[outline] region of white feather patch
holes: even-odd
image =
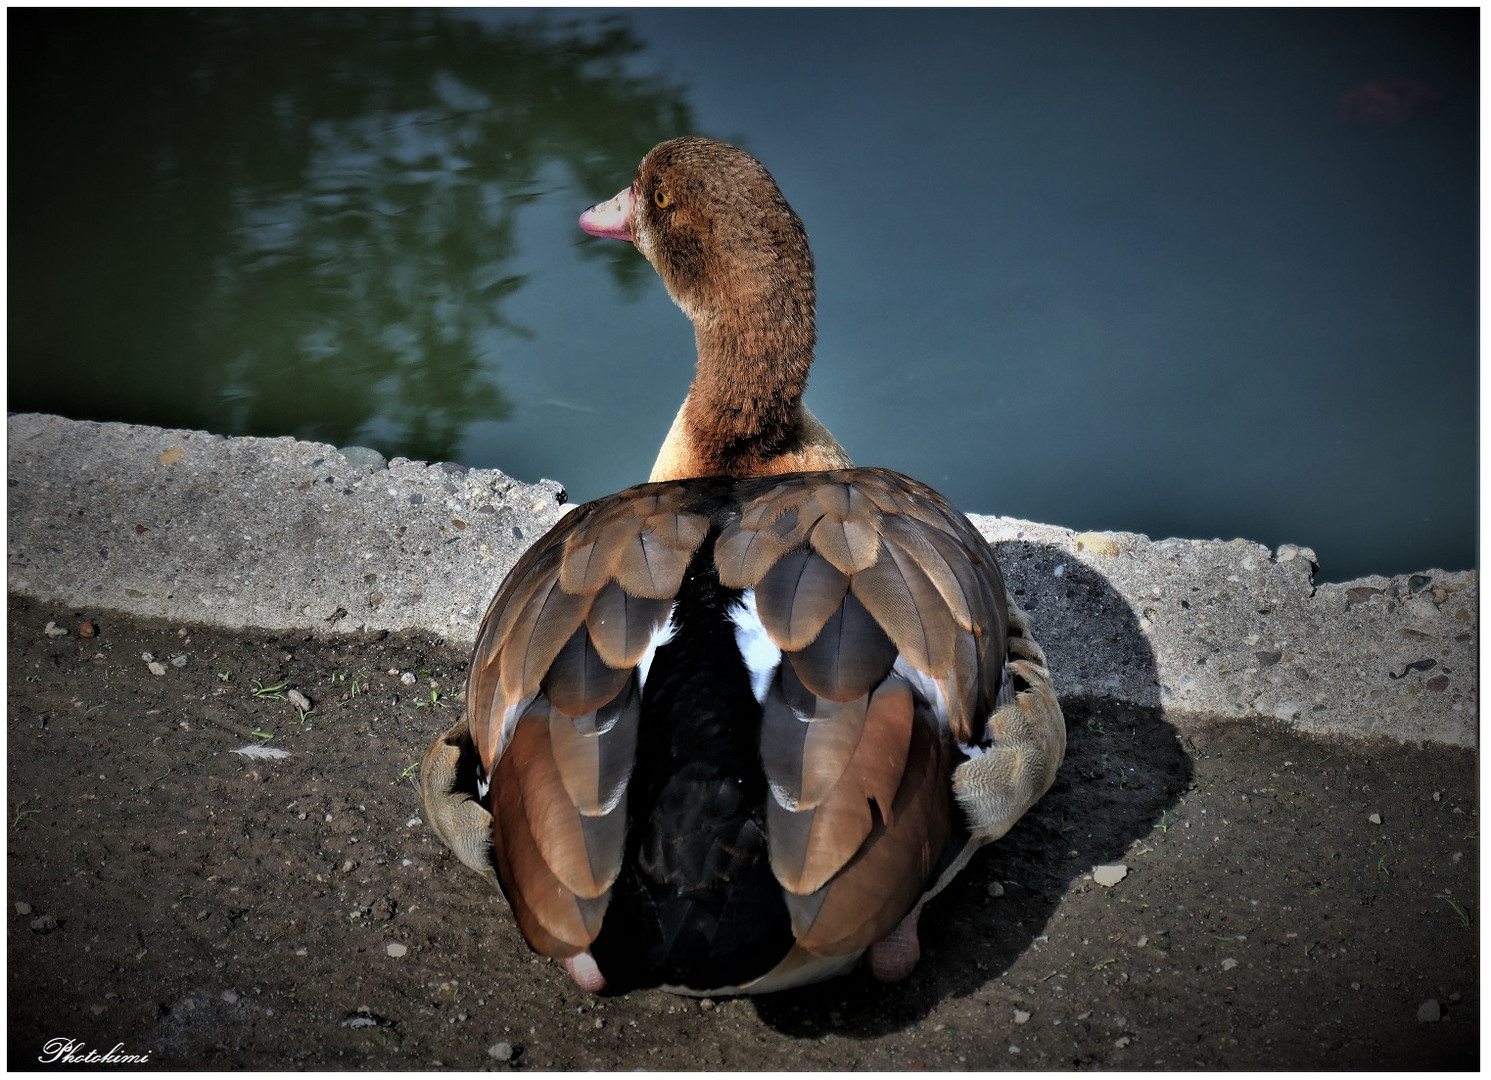
[[[501,757],[510,741],[518,721],[538,695],[540,691],[536,690],[508,707],[503,713],[502,722],[500,727],[497,751],[493,756],[493,768],[497,759]]]
[[[950,729],[947,702],[941,686],[932,678],[914,667],[899,655],[892,670],[906,678],[913,688],[931,707],[941,733],[946,736]],[[995,704],[996,711],[1014,700],[1014,691],[1012,676],[1006,663],[1002,668],[1000,686]],[[956,741],[958,748],[969,758],[979,757],[990,748]]]
[[[1001,681],[995,704],[995,713],[1014,701],[1015,694],[1011,672],[1006,661],[1001,670]],[[986,747],[975,744],[967,745],[960,741],[956,744],[969,759],[976,758],[982,755],[989,749],[994,749],[993,745]]]
[[[929,705],[933,712],[939,733],[946,735],[949,729],[949,709],[943,690],[936,680],[916,668],[902,656],[898,655],[892,670],[907,680],[911,684],[913,691]]]
[[[759,703],[763,702],[774,674],[781,661],[781,651],[770,639],[760,618],[753,589],[747,589],[742,595],[738,604],[730,609],[728,615],[735,627],[735,639],[750,676],[753,696]]]
[[[674,619],[677,608],[676,601],[670,608],[666,621],[654,630],[648,645],[637,666],[639,689],[645,685],[656,651],[673,640],[679,628]]]

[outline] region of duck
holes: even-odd
[[[467,677],[464,716],[430,745],[419,773],[428,822],[458,860],[499,886],[530,949],[562,962],[578,987],[607,995],[652,987],[692,995],[764,994],[818,982],[864,967],[881,982],[905,980],[920,962],[920,913],[984,845],[1000,838],[1050,788],[1065,752],[1065,723],[1044,654],[1025,615],[1010,598],[992,548],[966,516],[930,487],[886,468],[858,466],[802,401],[816,343],[814,266],[805,228],[764,166],[739,147],[688,135],[649,150],[626,189],[580,216],[586,234],[634,244],[695,328],[697,369],[646,482],[572,509],[522,555],[498,589],[480,625]]]

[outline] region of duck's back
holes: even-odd
[[[703,990],[745,986],[773,969],[816,979],[825,964],[848,961],[892,930],[967,841],[949,784],[953,767],[978,748],[1006,677],[1006,593],[990,549],[966,519],[925,486],[886,470],[856,469],[740,480],[719,477],[644,485],[586,505],[561,521],[519,561],[485,615],[468,682],[469,728],[490,786],[494,854],[501,884],[532,947],[557,958],[589,951],[611,988],[662,984]]]

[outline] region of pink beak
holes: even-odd
[[[629,241],[633,240],[630,221],[634,200],[633,190],[629,186],[607,202],[593,206],[582,214],[579,219],[580,226],[585,232],[595,236]]]

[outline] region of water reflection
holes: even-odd
[[[580,235],[578,211],[617,190],[652,143],[687,131],[736,141],[766,162],[810,230],[818,269],[819,352],[807,400],[858,462],[893,466],[935,486],[961,507],[1077,527],[1308,544],[1320,553],[1323,579],[1475,565],[1476,498],[1478,14],[1475,10],[663,9],[537,17],[521,11],[11,11],[9,408],[241,433],[294,435],[560,480],[580,500],[644,478],[692,373],[693,333],[635,250]]]
[[[529,334],[507,302],[526,279],[517,262],[517,215],[564,171],[583,191],[611,190],[652,144],[692,124],[679,89],[627,74],[621,62],[642,46],[621,21],[584,26],[539,17],[492,27],[439,11],[262,11],[10,12],[11,127],[11,309],[11,400],[67,415],[371,444],[388,452],[436,460],[453,458],[472,421],[507,419],[513,408],[499,385],[502,341]],[[597,247],[584,250],[632,292],[644,278],[646,264]]]

